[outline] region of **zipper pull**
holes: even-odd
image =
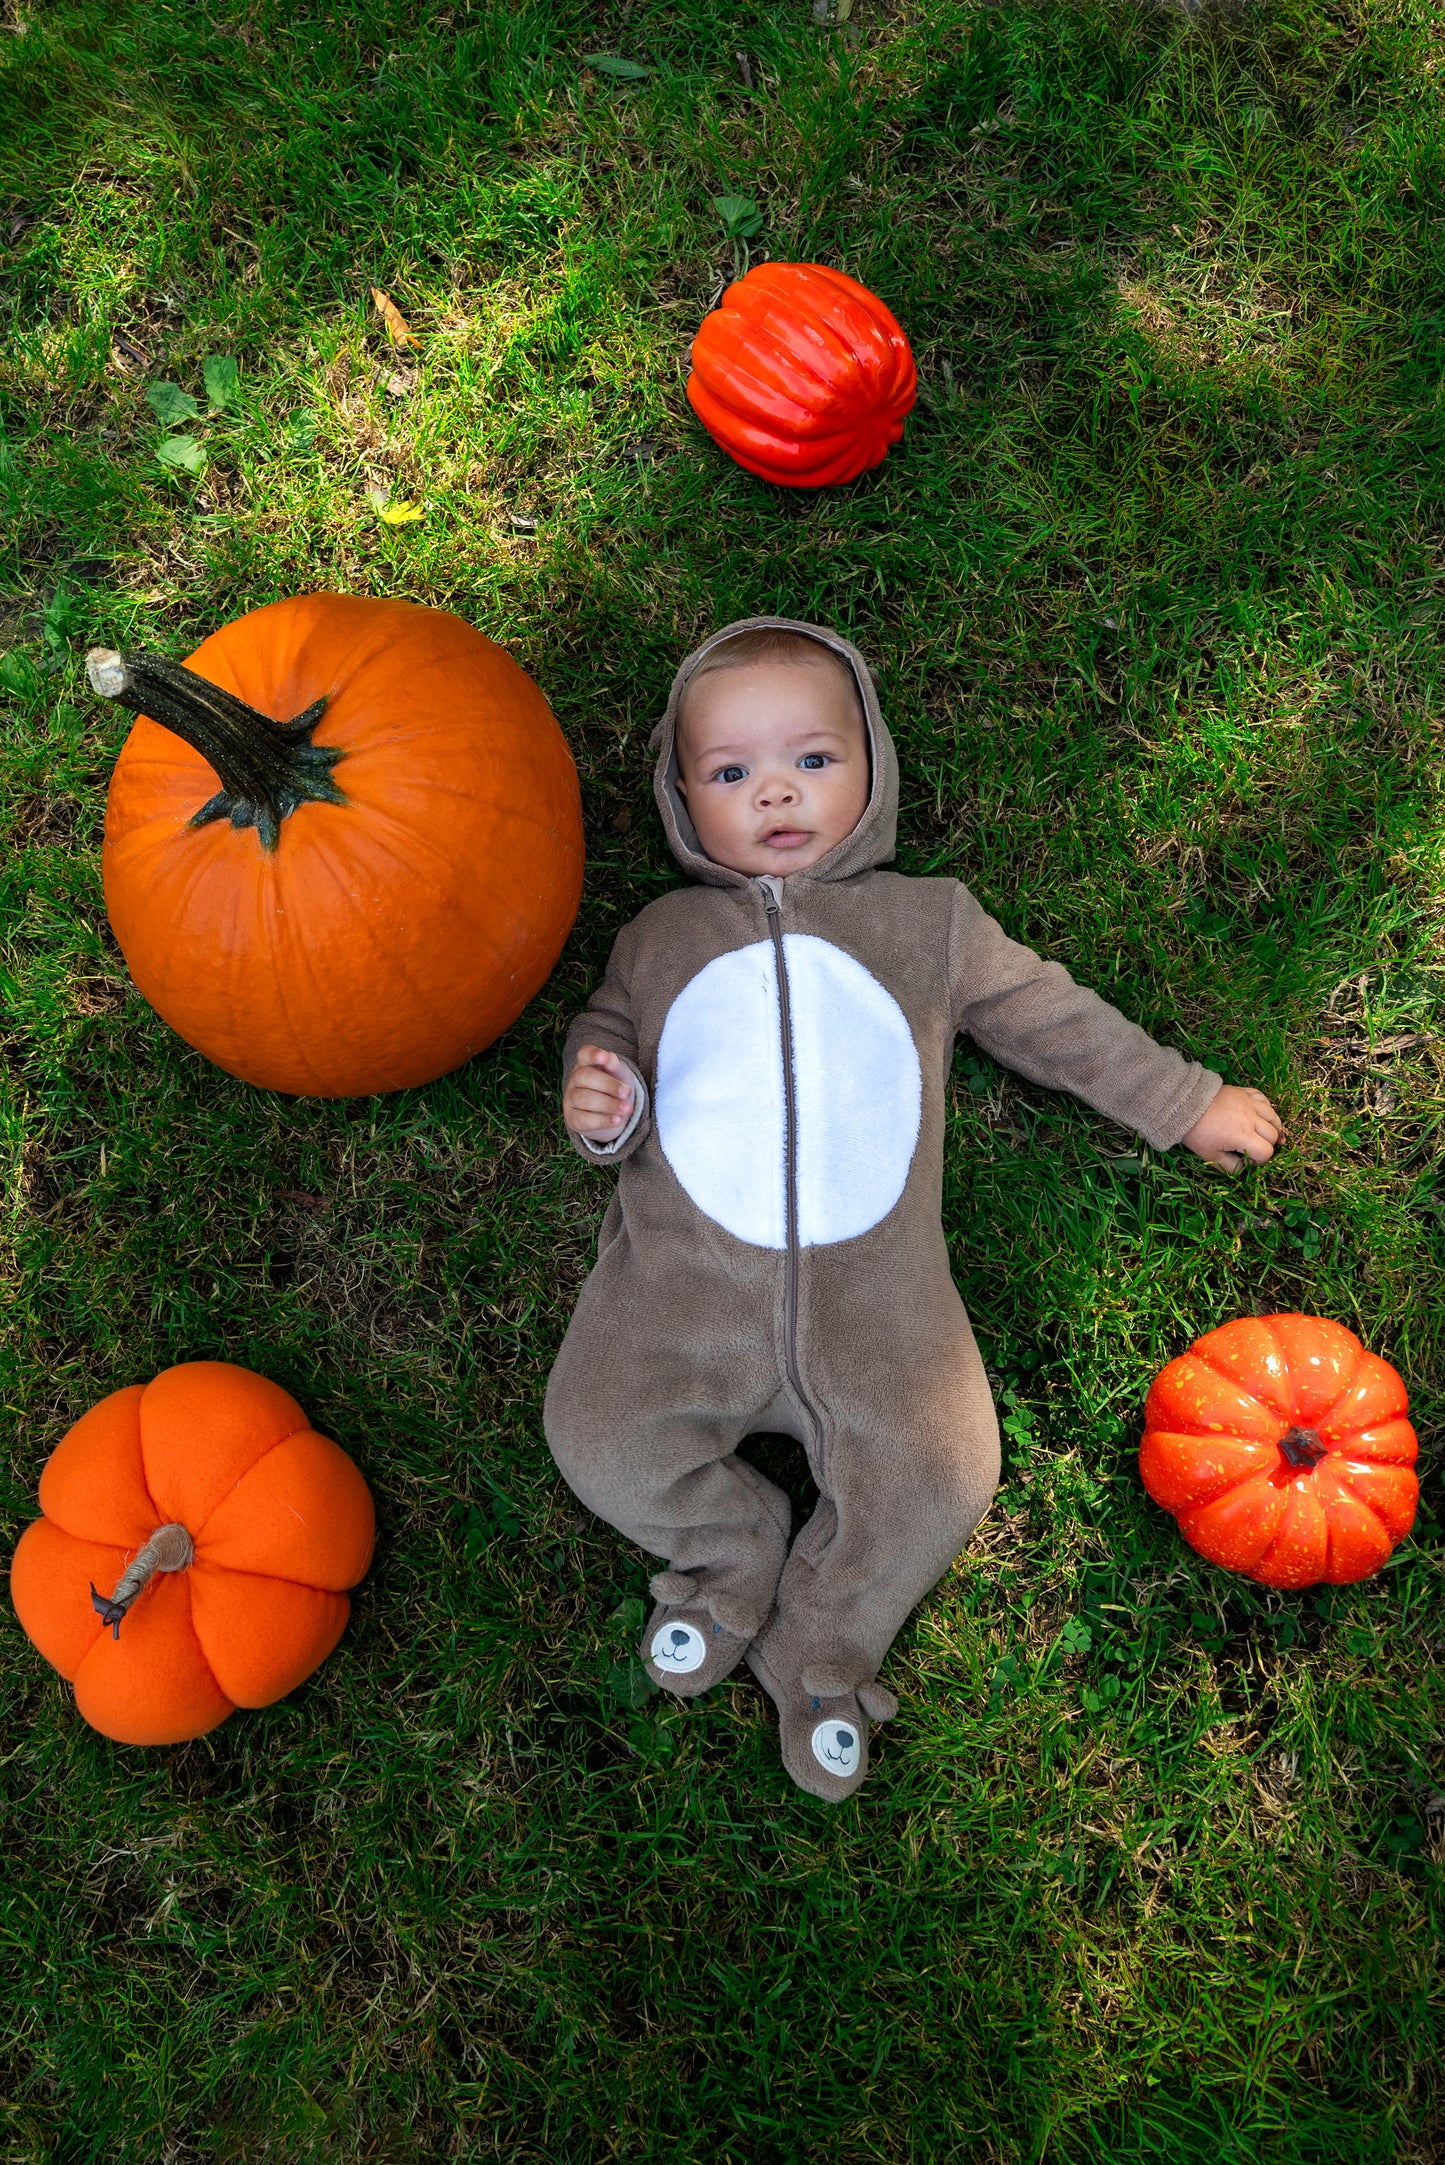
[[[758,882],[764,893],[766,913],[770,916],[780,915],[782,905],[782,881],[777,875],[758,875]]]

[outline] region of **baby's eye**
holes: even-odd
[[[747,771],[744,767],[734,764],[724,768],[717,773],[714,779],[726,783],[737,782],[745,777]]]
[[[798,763],[799,767],[805,770],[814,771],[821,769],[829,763],[827,755],[820,753],[813,753],[801,757]]]

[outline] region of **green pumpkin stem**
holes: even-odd
[[[118,1640],[121,1623],[129,1609],[157,1571],[174,1572],[188,1568],[193,1560],[194,1544],[186,1526],[172,1521],[156,1530],[118,1580],[110,1597],[100,1595],[92,1582],[90,1590],[92,1606]]]
[[[210,764],[223,785],[190,819],[195,828],[225,817],[237,828],[255,826],[264,849],[276,849],[282,820],[302,802],[346,802],[329,771],[343,755],[341,747],[315,746],[309,740],[328,703],[323,697],[289,722],[278,722],[183,665],[152,654],[92,648],[85,657],[91,690],[135,713],[143,713],[193,746]]]

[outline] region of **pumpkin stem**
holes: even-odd
[[[194,1544],[185,1525],[173,1521],[157,1529],[136,1556],[116,1584],[111,1598],[100,1595],[92,1582],[90,1590],[92,1605],[105,1624],[111,1626],[114,1638],[118,1640],[121,1621],[156,1571],[173,1572],[188,1568],[193,1560]]]
[[[277,722],[187,667],[145,652],[124,653],[93,647],[85,657],[91,690],[137,714],[143,713],[194,746],[214,769],[223,787],[194,814],[189,824],[195,828],[226,817],[236,829],[254,825],[265,850],[275,850],[282,820],[303,801],[346,802],[329,771],[344,756],[342,748],[312,745],[309,738],[327,706],[323,697],[289,722]]]
[[[1279,1448],[1292,1467],[1313,1469],[1327,1454],[1327,1448],[1316,1429],[1292,1427],[1279,1441]]]

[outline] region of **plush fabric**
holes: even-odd
[[[804,1744],[813,1697],[845,1725],[864,1720],[851,1776],[817,1764],[816,1793],[837,1798],[861,1781],[875,1674],[904,1618],[964,1546],[996,1486],[999,1438],[983,1366],[952,1278],[940,1218],[947,1080],[959,1032],[1034,1081],[1069,1090],[1163,1149],[1179,1141],[1215,1097],[1220,1077],[1164,1048],[1093,993],[1009,937],[960,882],[893,874],[897,763],[866,665],[848,641],[817,627],[764,618],[726,627],[682,665],[657,733],[656,794],[671,848],[693,884],[656,899],[619,935],[603,982],[567,1037],[566,1072],[589,1041],[618,1054],[641,1086],[630,1130],[605,1152],[573,1138],[584,1157],[621,1167],[597,1254],[548,1386],[545,1429],[560,1470],[586,1505],[689,1578],[690,1608],[757,1640],[748,1658],[784,1710],[787,1763],[800,1781],[813,1765]],[[786,1053],[796,1087],[794,1303],[786,1245],[789,1162],[778,973],[765,884],[705,858],[677,788],[674,742],[678,697],[700,658],[722,639],[763,624],[802,631],[835,649],[853,668],[868,721],[873,781],[863,820],[825,859],[781,882],[781,930],[793,1026]],[[790,1549],[787,1499],[735,1453],[749,1431],[793,1434],[807,1449],[821,1500]],[[827,1674],[835,1693],[805,1692],[804,1674]]]
[[[162,1516],[148,1490],[141,1448],[139,1409],[146,1387],[138,1384],[114,1392],[86,1412],[65,1435],[41,1471],[38,1499],[46,1519],[80,1541],[113,1543],[139,1548],[159,1524]]]
[[[341,1594],[356,1584],[369,1566],[374,1540],[374,1511],[367,1486],[350,1457],[329,1439],[307,1428],[280,1440],[253,1464],[196,1530],[197,1555],[215,1566],[268,1575]]]
[[[191,1619],[202,1652],[222,1693],[237,1705],[260,1708],[287,1694],[312,1674],[333,1651],[348,1621],[349,1603],[345,1594],[270,1576],[251,1574],[196,1560],[189,1572]]]
[[[644,1662],[653,1680],[680,1697],[698,1696],[731,1673],[748,1652],[752,1632],[746,1625],[740,1633],[729,1630],[711,1610],[682,1597],[660,1600],[643,1634]],[[667,1573],[658,1576],[690,1585],[686,1575]]]
[[[76,1705],[84,1719],[117,1742],[160,1746],[185,1741],[216,1726],[233,1711],[234,1704],[222,1691],[205,1657],[192,1622],[188,1572],[155,1577],[127,1616],[118,1639],[103,1629],[74,1674]]]
[[[860,964],[833,943],[807,934],[787,933],[783,943],[789,982],[799,1147],[796,1174],[799,1234],[803,1247],[856,1237],[887,1215],[904,1190],[921,1120],[922,1076],[909,1025],[896,1001]],[[774,946],[771,938],[718,957],[699,972],[671,1007],[659,1044],[654,1118],[660,1147],[681,1186],[704,1213],[752,1245],[785,1247],[786,1199],[786,1098]]]
[[[337,1444],[310,1430],[300,1406],[271,1381],[224,1363],[197,1362],[168,1369],[150,1383],[117,1391],[84,1415],[58,1444],[40,1477],[41,1518],[24,1532],[12,1563],[10,1588],[21,1623],[39,1649],[75,1686],[77,1705],[87,1720],[121,1743],[164,1744],[201,1734],[240,1705],[261,1706],[293,1689],[334,1649],[350,1612],[346,1592],[368,1568],[374,1537],[373,1507],[363,1476]],[[104,1624],[91,1599],[92,1584],[105,1601],[161,1525],[184,1529],[193,1546],[184,1566],[159,1566],[133,1599],[116,1629]]]
[[[162,1518],[184,1523],[197,1533],[240,1480],[285,1438],[309,1428],[306,1417],[294,1399],[273,1381],[227,1363],[197,1360],[163,1370],[145,1389],[139,1404],[140,1438],[148,1489]]]
[[[84,1658],[106,1630],[89,1597],[91,1583],[113,1587],[140,1541],[131,1548],[75,1536],[47,1517],[40,1517],[23,1531],[11,1560],[10,1578],[12,1600],[28,1634],[43,1656],[69,1681],[73,1681]]]

